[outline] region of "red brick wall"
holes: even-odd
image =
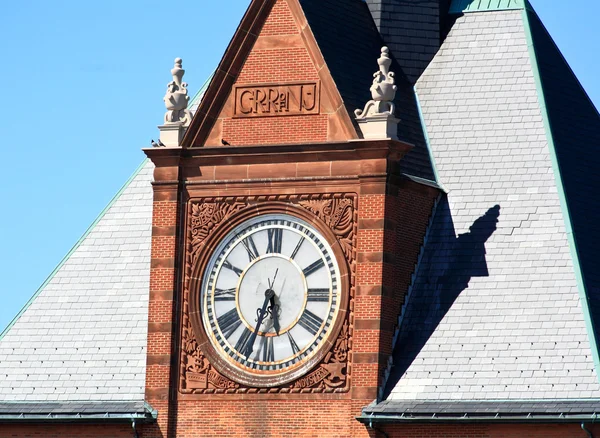
[[[234,92],[230,94],[206,142],[209,146],[220,146],[222,138],[232,145],[251,145],[319,142],[357,138],[354,128],[348,133],[349,119],[345,114],[345,122],[341,121],[342,116],[338,110],[344,106],[324,63],[305,18],[296,0],[277,0],[274,5],[259,34],[257,41],[246,59],[235,83],[237,85],[267,84],[271,83],[286,84],[321,81],[320,114],[274,117],[233,118],[234,102]]]
[[[582,430],[579,424],[500,424],[496,425],[476,424],[469,425],[401,425],[385,426],[380,428],[391,438],[588,438],[588,434]],[[587,426],[597,437],[600,432],[600,427],[588,424]],[[376,437],[384,437],[383,433],[379,433]]]
[[[176,253],[176,241],[178,217],[177,185],[163,186],[154,190],[150,285],[150,292],[148,323],[148,339],[146,377],[146,400],[160,413],[157,424],[148,426],[144,429],[144,438],[161,438],[166,436],[170,415],[169,395],[171,382],[171,354],[177,354],[173,351],[174,333],[173,327],[174,303],[173,297],[177,288],[177,271],[175,267]],[[155,173],[155,179],[162,179],[159,171]],[[173,179],[173,175],[166,175],[166,179]]]
[[[76,424],[54,425],[45,424],[33,425],[22,424],[16,425],[6,425],[0,424],[0,438],[131,438],[135,435],[131,425],[88,425]]]
[[[249,409],[247,402],[236,403],[210,403],[202,410],[197,410],[194,415],[180,417],[180,428],[191,431],[189,436],[223,437],[232,436],[253,438],[294,436],[330,438],[356,436],[345,421],[350,412],[328,403],[304,405],[299,402],[296,407],[307,414],[301,417],[293,415],[291,410],[286,417],[279,417],[282,413],[274,402],[258,403]],[[516,424],[504,425],[469,424],[465,425],[389,425],[377,427],[391,438],[588,438],[587,433],[581,429],[580,424],[538,424],[530,425]],[[32,425],[23,424],[15,425],[0,425],[0,438],[133,438],[134,432],[130,425],[83,425],[79,424],[51,425],[44,424]],[[231,413],[230,420],[226,422],[218,422],[211,431],[206,431],[206,424],[202,419],[216,410],[228,409]],[[384,438],[383,433],[372,430],[358,424],[355,430],[374,438]],[[587,424],[588,429],[597,437],[600,432],[600,426]],[[143,438],[151,435],[144,433],[139,436]]]
[[[374,433],[355,420],[363,407],[373,401],[381,381],[382,369],[387,362],[387,356],[379,353],[389,353],[395,321],[423,239],[436,192],[408,182],[401,187],[390,186],[384,177],[374,182],[364,183],[356,182],[313,188],[308,191],[334,191],[359,193],[358,216],[356,293],[354,304],[353,354],[350,392],[346,394],[228,395],[203,396],[196,399],[181,394],[169,405],[165,398],[169,387],[176,388],[179,382],[170,380],[172,376],[167,362],[148,366],[147,395],[152,406],[159,410],[159,424],[145,429],[141,437],[196,437],[200,432],[208,436],[276,437],[285,436],[366,437]],[[171,294],[165,300],[165,288],[174,283],[174,277],[166,274],[163,266],[168,266],[172,247],[164,237],[173,227],[165,217],[177,224],[177,209],[165,200],[164,188],[156,196],[162,200],[155,204],[157,211],[154,216],[154,243],[152,267],[153,286],[150,309],[151,333],[148,342],[159,342],[157,346],[149,345],[149,364],[170,356],[166,348],[171,339],[169,331],[172,308]],[[240,195],[240,190],[228,183],[226,187],[218,184],[210,186],[200,186],[196,195]],[[259,183],[253,190],[244,182],[245,194],[287,192],[299,183],[285,183],[290,188],[265,188]],[[362,167],[353,162],[348,162],[339,168],[351,173]],[[257,163],[255,178],[262,179],[269,170]],[[218,169],[213,172],[200,172],[204,179],[209,173],[218,179]],[[165,331],[153,332],[164,326]],[[397,251],[401,251],[401,257],[395,257]],[[333,169],[333,162],[326,167]],[[237,173],[232,167],[228,172]],[[381,167],[381,163],[369,163]],[[303,192],[300,187],[293,190]],[[381,305],[391,307],[384,310]]]

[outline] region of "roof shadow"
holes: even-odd
[[[456,237],[455,228],[447,198],[445,196],[439,203],[411,294],[408,298],[402,319],[399,335],[394,349],[392,369],[384,391],[384,398],[388,397],[395,385],[408,369],[435,331],[460,294],[467,288],[472,277],[488,277],[485,243],[496,230],[500,214],[500,205],[494,205],[470,226],[469,231]]]

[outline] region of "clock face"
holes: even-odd
[[[209,339],[218,354],[242,374],[274,376],[303,366],[320,350],[331,331],[338,314],[341,298],[340,274],[332,249],[321,234],[304,221],[288,215],[265,215],[250,220],[233,229],[222,241],[208,263],[201,294],[202,319]]]

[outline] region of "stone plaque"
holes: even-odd
[[[279,84],[235,86],[235,104],[234,117],[258,117],[275,116],[296,115],[319,114],[320,108],[320,84],[317,82],[309,83]]]

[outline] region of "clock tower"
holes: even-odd
[[[439,189],[401,175],[402,161],[414,146],[396,139],[397,123],[403,123],[394,117],[396,87],[387,50],[380,46],[349,47],[371,71],[349,85],[335,68],[331,54],[322,45],[324,28],[300,0],[253,0],[234,36],[191,123],[187,103],[181,60],[177,60],[165,99],[169,112],[161,129],[161,147],[144,150],[155,165],[146,399],[158,412],[158,423],[144,426],[143,437],[252,436],[369,436],[369,429],[355,420],[362,408],[376,400],[388,362],[396,323]],[[368,7],[358,1],[354,7]]]

